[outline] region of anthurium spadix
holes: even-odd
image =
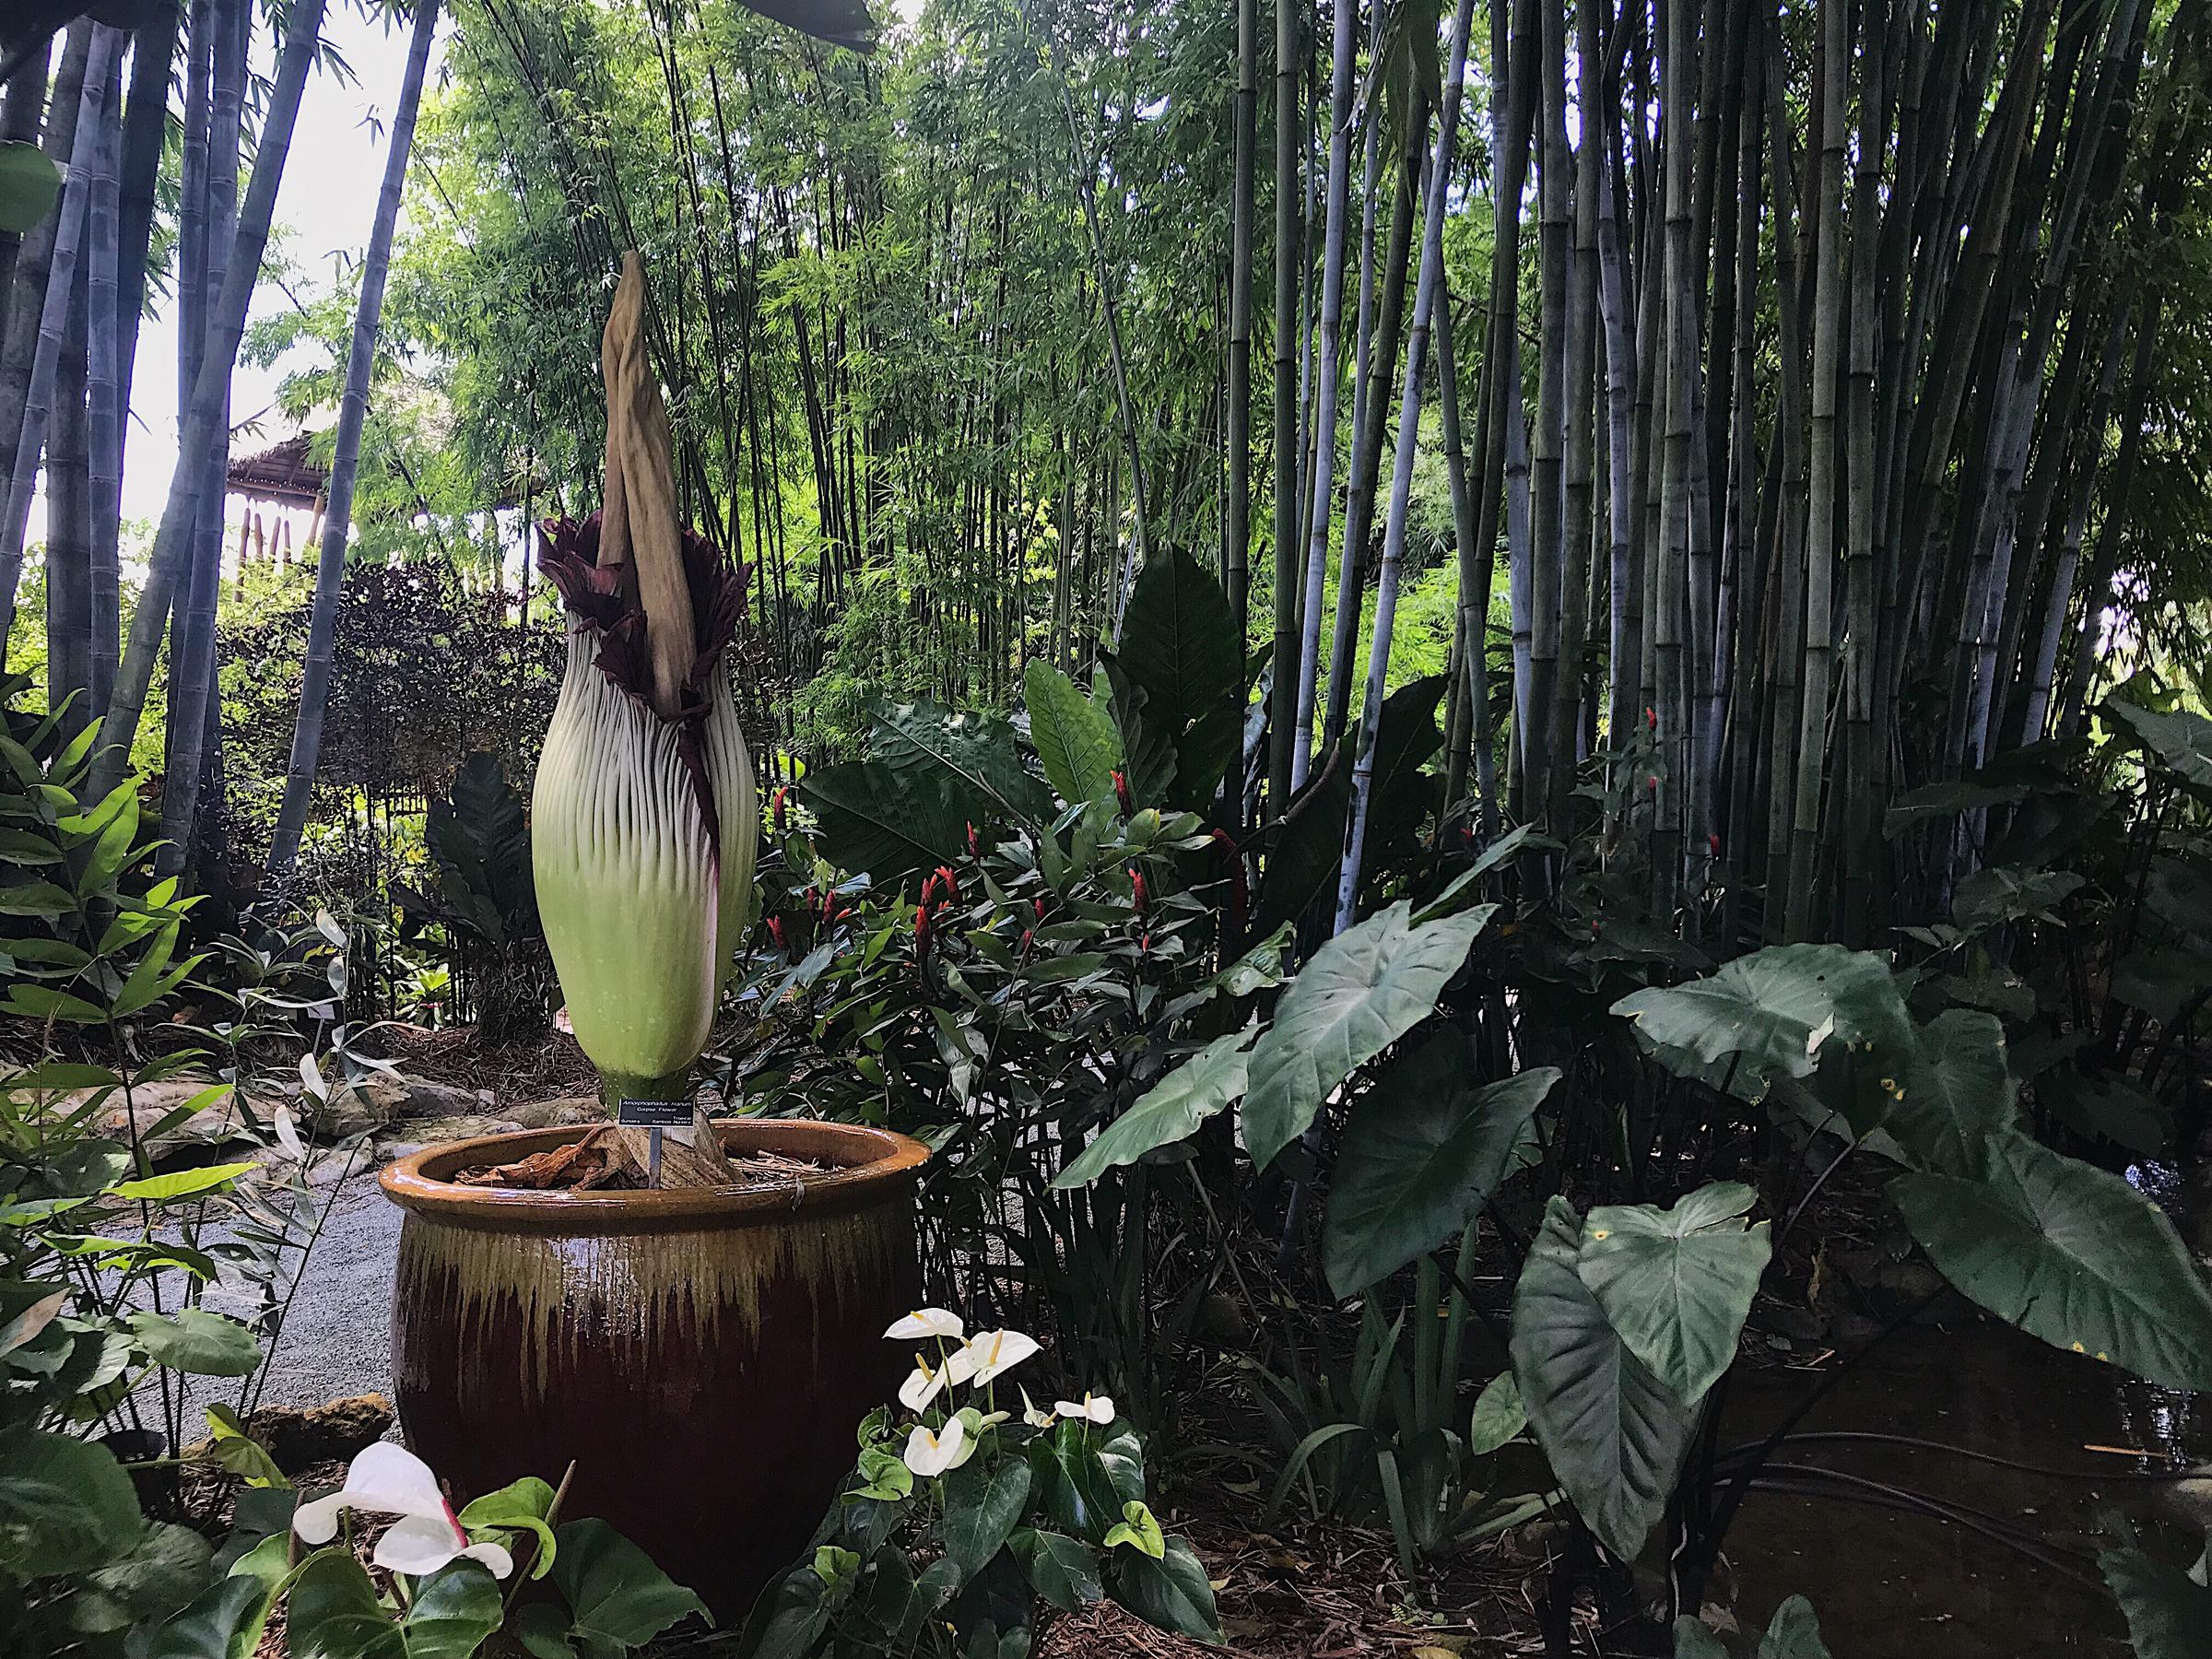
[[[604,508],[588,521],[549,520],[542,528],[542,567],[561,593],[571,620],[565,676],[534,785],[533,860],[539,909],[574,1035],[601,1075],[607,1098],[688,1099],[690,1070],[709,1036],[720,992],[747,924],[759,817],[753,773],[721,660],[743,612],[744,574],[677,520],[667,416],[647,357],[642,265],[628,254],[601,346],[609,418]]]

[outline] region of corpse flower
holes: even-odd
[[[543,569],[559,590],[571,620],[566,672],[533,788],[532,863],[540,913],[575,1037],[598,1071],[610,1110],[620,1098],[688,1100],[691,1074],[747,924],[759,817],[753,772],[722,659],[743,614],[744,574],[677,520],[667,416],[647,359],[643,269],[635,253],[627,255],[601,347],[609,419],[604,509],[587,521],[552,520],[541,526]]]
[[[394,1572],[419,1576],[435,1572],[459,1558],[480,1561],[499,1579],[510,1576],[513,1564],[508,1549],[494,1542],[472,1543],[446,1500],[429,1466],[403,1448],[386,1441],[368,1446],[352,1460],[340,1490],[300,1506],[293,1516],[293,1532],[312,1547],[328,1544],[337,1535],[340,1513],[349,1512],[398,1517],[380,1539],[371,1559],[374,1564]]]

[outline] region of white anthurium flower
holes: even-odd
[[[900,1386],[898,1395],[900,1403],[909,1410],[919,1412],[925,1408],[947,1384],[947,1370],[942,1367],[933,1369],[923,1355],[917,1354],[915,1370]]]
[[[315,1547],[330,1543],[337,1535],[340,1513],[347,1511],[399,1517],[380,1540],[371,1559],[390,1571],[417,1575],[433,1573],[458,1558],[478,1560],[502,1580],[513,1571],[511,1554],[497,1543],[472,1544],[440,1489],[435,1475],[418,1457],[391,1442],[378,1442],[363,1450],[351,1462],[340,1490],[300,1506],[293,1516],[293,1530],[302,1542]]]
[[[959,1316],[947,1310],[935,1308],[922,1308],[909,1313],[893,1323],[885,1333],[886,1339],[897,1341],[933,1339],[960,1341],[964,1336],[964,1325]]]
[[[975,1450],[962,1421],[957,1417],[949,1420],[941,1431],[934,1431],[925,1426],[917,1426],[910,1436],[902,1457],[907,1468],[917,1477],[935,1477],[964,1464]]]
[[[1051,1428],[1054,1421],[1053,1416],[1040,1409],[1030,1397],[1025,1388],[1020,1392],[1024,1408],[1022,1419],[1026,1426],[1034,1429]]]
[[[952,1382],[984,1386],[1012,1368],[1041,1351],[1041,1345],[1022,1333],[1002,1330],[979,1333],[949,1358],[948,1368]]]
[[[1054,1413],[1061,1418],[1081,1420],[1101,1426],[1112,1423],[1115,1416],[1114,1403],[1109,1396],[1096,1395],[1087,1392],[1081,1401],[1057,1401]]]

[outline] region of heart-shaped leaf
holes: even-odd
[[[1292,981],[1277,1006],[1272,1026],[1253,1050],[1242,1114],[1243,1140],[1255,1163],[1263,1168],[1310,1125],[1324,1101],[1356,1070],[1429,1016],[1450,979],[1464,963],[1472,943],[1497,907],[1486,904],[1415,928],[1408,901],[1401,900],[1328,941]]]
[[[1250,1028],[1220,1037],[1159,1081],[1098,1136],[1052,1183],[1058,1190],[1088,1186],[1112,1168],[1133,1163],[1150,1150],[1183,1140],[1245,1090],[1248,1057],[1246,1051],[1257,1031]]]
[[[2095,1355],[2166,1387],[2212,1389],[2212,1296],[2169,1218],[2120,1177],[2051,1151],[2018,1131],[1989,1138],[1981,1179],[1916,1172],[1893,1179],[1888,1189],[1913,1235],[1953,1287],[1993,1312],[2055,1347]]]
[[[1629,1348],[1683,1401],[1695,1405],[1734,1360],[1742,1328],[1772,1249],[1767,1222],[1746,1225],[1743,1218],[1758,1198],[1754,1189],[1743,1183],[1716,1183],[1691,1194],[1669,1210],[1652,1206],[1605,1206],[1593,1209],[1583,1226],[1576,1269]]]
[[[1634,1558],[1666,1505],[1689,1441],[1692,1413],[1630,1350],[1577,1271],[1583,1228],[1571,1203],[1555,1195],[1522,1272],[1513,1301],[1510,1343],[1516,1378],[1531,1427],[1579,1514],[1606,1547],[1624,1559]]]
[[[1443,1031],[1384,1072],[1350,1114],[1330,1193],[1323,1239],[1324,1264],[1332,1288],[1340,1298],[1353,1295],[1465,1230],[1503,1179],[1524,1130],[1561,1073],[1547,1066],[1477,1088],[1474,1083],[1464,1034]]]

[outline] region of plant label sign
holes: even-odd
[[[653,1128],[690,1128],[695,1118],[692,1102],[625,1099],[618,1101],[618,1122],[621,1126]]]

